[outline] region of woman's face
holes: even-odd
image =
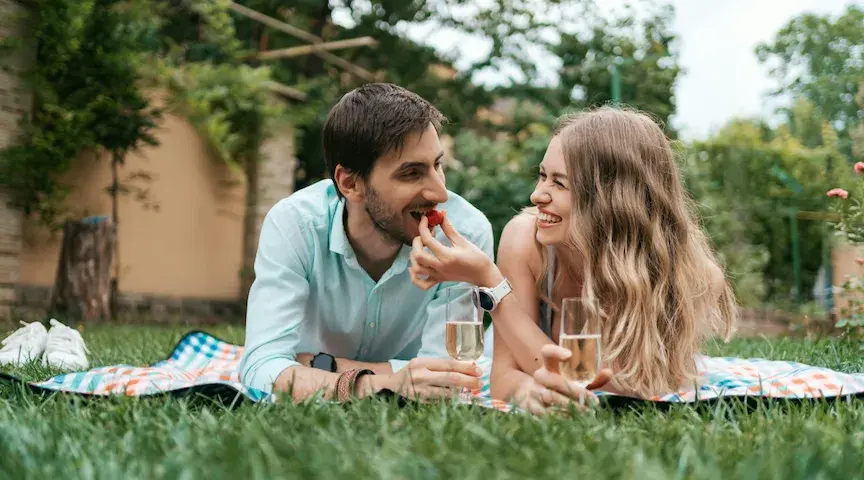
[[[565,161],[560,136],[554,136],[550,143],[539,168],[539,179],[530,198],[531,202],[538,207],[537,228],[536,240],[543,245],[557,245],[563,243],[567,237],[572,206],[571,201],[570,183],[568,179]]]

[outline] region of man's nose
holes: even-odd
[[[448,193],[446,189],[444,175],[435,174],[431,175],[432,179],[428,180],[423,192],[423,198],[429,202],[438,203],[445,203],[448,198]]]

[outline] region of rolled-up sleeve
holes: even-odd
[[[464,283],[445,282],[440,285],[438,290],[433,298],[427,306],[427,316],[422,335],[421,346],[416,357],[441,358],[450,358],[446,348],[446,309],[447,305],[446,288],[457,286],[471,287],[472,285]],[[470,234],[464,234],[465,238],[483,251],[494,261],[494,240],[491,225],[487,220],[480,229]],[[485,348],[484,355],[491,358],[491,326],[484,335]],[[407,360],[394,359],[389,362],[394,372],[403,368],[408,364]]]
[[[246,323],[246,337],[244,353],[240,368],[240,380],[245,386],[271,393],[275,379],[286,369],[300,364],[295,360],[296,348],[299,342],[299,331],[309,293],[307,270],[311,260],[309,247],[306,242],[305,227],[302,219],[287,206],[278,203],[268,213],[262,225],[254,267],[255,277],[248,296]]]

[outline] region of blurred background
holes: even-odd
[[[389,81],[419,93],[446,114],[447,185],[486,213],[498,236],[505,223],[527,202],[556,116],[596,105],[621,103],[651,112],[674,141],[688,189],[745,311],[742,333],[787,333],[812,329],[859,328],[861,317],[853,297],[859,257],[855,243],[837,235],[839,217],[825,192],[856,183],[852,167],[864,154],[864,3],[844,0],[671,1],[497,0],[242,0],[1,0],[0,97],[0,317],[14,319],[51,312],[88,321],[241,322],[261,220],[278,199],[325,177],[319,134],[328,108],[345,92],[368,81]]]

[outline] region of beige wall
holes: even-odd
[[[243,177],[209,156],[205,146],[191,125],[182,118],[166,116],[157,135],[160,146],[146,148],[128,157],[120,175],[121,182],[132,190],[119,200],[119,290],[123,293],[131,293],[214,299],[239,299],[245,196]],[[110,161],[107,155],[98,160],[85,156],[77,160],[66,178],[66,184],[74,186],[67,200],[67,207],[79,217],[111,214],[111,200],[105,189],[111,185]],[[55,278],[61,233],[51,233],[27,220],[24,228],[20,283],[25,285],[52,286]],[[141,171],[149,173],[152,178],[149,182],[129,176]],[[136,189],[149,189],[147,201],[136,198]],[[147,206],[148,201],[158,204],[158,210]]]

